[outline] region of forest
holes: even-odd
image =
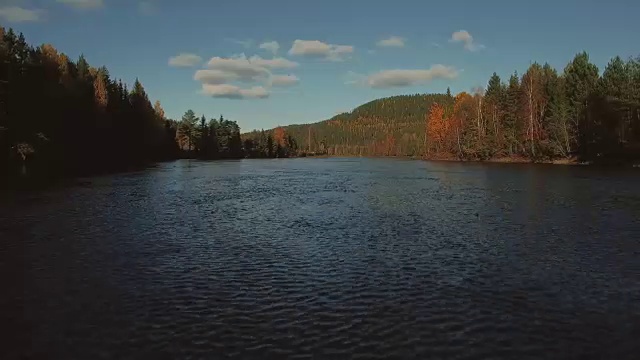
[[[276,132],[262,133],[254,139],[241,140],[239,124],[223,117],[207,119],[204,115],[199,117],[189,109],[180,120],[167,119],[159,101],[152,103],[138,78],[131,87],[111,75],[106,67],[92,67],[82,55],[75,61],[48,44],[35,47],[28,44],[24,36],[0,27],[0,165],[1,181],[25,176],[43,179],[108,172],[138,167],[152,162],[182,158],[223,159],[236,159],[248,156],[263,157],[285,157],[296,152],[290,148],[294,141]]]
[[[433,159],[474,160],[511,159],[530,161],[637,162],[640,158],[640,58],[612,58],[601,74],[586,52],[577,54],[560,73],[548,64],[532,63],[523,75],[515,73],[505,82],[495,72],[485,87],[459,93],[401,95],[375,100],[319,123],[287,126],[241,134],[238,124],[223,117],[209,118],[189,110],[179,120],[167,119],[159,101],[151,102],[142,84],[137,78],[131,87],[111,75],[106,67],[92,67],[82,55],[74,61],[51,45],[31,46],[22,35],[0,27],[0,167],[3,180],[25,177],[44,179],[125,170],[158,161],[186,158],[212,159],[273,158],[314,155],[351,156],[408,156]]]
[[[501,159],[506,160],[543,161],[563,160],[610,163],[636,161],[640,160],[640,58],[625,60],[614,56],[600,75],[598,67],[590,62],[588,53],[578,53],[560,73],[548,64],[533,63],[521,77],[516,72],[505,82],[494,72],[486,87],[453,96],[448,89],[446,94],[404,95],[375,100],[325,121],[313,124],[286,126],[285,130],[309,151],[338,155],[379,156],[411,156],[432,159],[481,160]]]

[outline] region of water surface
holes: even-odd
[[[182,160],[143,171],[85,179],[71,186],[5,197],[0,203],[0,276],[3,281],[0,311],[4,338],[0,358],[66,359],[291,358],[403,358],[510,359],[571,358],[632,359],[640,352],[640,172],[575,167],[492,164],[435,163],[386,159],[279,159],[208,162]]]

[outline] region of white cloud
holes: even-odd
[[[213,57],[207,64],[209,68],[232,74],[236,77],[237,80],[245,82],[252,82],[259,81],[262,79],[268,78],[271,74],[267,68],[256,63],[253,63],[249,61],[243,53],[237,57],[229,58]]]
[[[33,22],[37,21],[42,20],[45,14],[44,10],[36,9],[28,9],[17,6],[5,6],[0,8],[0,19],[3,19],[4,21],[16,23],[23,22]]]
[[[289,52],[290,55],[304,56],[311,57],[320,58],[331,61],[342,61],[354,52],[354,47],[349,45],[340,45],[330,44],[317,40],[295,40]]]
[[[453,79],[457,77],[458,71],[453,67],[437,64],[428,69],[406,69],[386,70],[370,75],[364,79],[364,84],[369,87],[374,88],[381,88],[402,87],[425,83],[437,79]]]
[[[461,42],[464,44],[464,48],[469,51],[475,51],[483,49],[485,47],[484,45],[475,43],[473,37],[468,31],[464,30],[460,30],[453,33],[451,37],[450,42]]]
[[[250,63],[267,68],[274,69],[283,69],[294,68],[298,66],[299,64],[284,58],[278,57],[270,59],[264,59],[259,56],[255,55],[248,59]]]
[[[406,39],[403,38],[398,36],[391,36],[387,38],[379,41],[375,44],[379,47],[404,47],[405,45]]]
[[[168,64],[175,67],[193,67],[197,65],[202,62],[202,58],[197,55],[189,53],[182,53],[178,55],[170,58]]]
[[[263,99],[269,97],[269,93],[263,86],[256,86],[249,88],[241,88],[237,86],[228,84],[202,84],[202,92],[207,95],[217,98],[236,99]]]
[[[104,4],[103,0],[57,0],[58,3],[61,3],[75,8],[84,9],[91,9],[100,8],[104,6]]]
[[[296,84],[299,82],[299,78],[297,76],[289,74],[290,75],[273,75],[271,78],[271,85],[274,86],[291,86]]]
[[[219,70],[201,69],[196,71],[194,75],[194,80],[200,81],[204,84],[208,84],[217,85],[223,84],[237,80],[237,75],[227,72]]]
[[[270,52],[274,54],[275,55],[278,51],[280,47],[279,43],[276,41],[271,41],[269,42],[265,42],[259,45],[259,48]]]
[[[273,74],[271,70],[294,68],[300,64],[284,58],[276,57],[268,60],[256,55],[249,58],[244,54],[240,54],[228,58],[216,57],[211,58],[207,64],[207,69],[201,69],[196,71],[193,78],[201,83],[204,94],[217,98],[240,99],[262,99],[270,96],[269,87],[282,87],[295,85],[300,80],[294,75],[281,75]],[[241,88],[237,83],[257,83],[260,84],[249,88]]]

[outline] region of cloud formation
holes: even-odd
[[[303,56],[315,58],[319,58],[330,61],[343,61],[354,52],[354,47],[349,45],[342,45],[330,44],[317,40],[295,40],[291,48],[288,53],[291,55],[299,56]]]
[[[276,86],[283,87],[296,85],[299,81],[299,79],[297,76],[289,74],[290,75],[273,75],[271,78],[271,84],[272,86]]]
[[[379,40],[376,44],[379,47],[404,47],[405,45],[406,39],[403,38],[398,36],[391,36],[387,38]]]
[[[297,67],[299,64],[290,60],[281,57],[277,57],[270,59],[264,59],[259,56],[255,55],[247,60],[252,64],[271,69],[288,69]]]
[[[0,18],[7,22],[19,23],[22,22],[35,22],[43,19],[45,12],[44,10],[36,9],[28,9],[17,6],[4,6],[0,8]]]
[[[196,71],[194,75],[194,79],[204,84],[217,85],[225,84],[226,83],[235,81],[239,78],[235,74],[227,72],[221,70],[207,69],[201,69]]]
[[[279,43],[276,41],[272,41],[268,42],[265,42],[259,45],[259,48],[270,52],[275,55],[278,51],[280,47]]]
[[[202,93],[216,98],[237,99],[264,99],[270,96],[270,87],[283,87],[295,85],[299,82],[299,78],[294,75],[283,75],[273,74],[272,70],[296,68],[299,64],[281,57],[275,57],[271,59],[266,59],[256,55],[249,58],[243,53],[229,58],[219,57],[213,57],[208,61],[206,69],[197,70],[194,75],[194,79],[202,84]],[[241,87],[236,83],[259,84],[248,88]]]
[[[241,88],[237,86],[229,84],[202,84],[202,92],[215,98],[238,99],[263,99],[269,97],[269,93],[263,86],[256,86],[249,88]]]
[[[194,67],[202,62],[202,58],[196,54],[186,53],[182,53],[178,55],[170,58],[169,57],[168,65],[176,67]]]
[[[100,8],[104,6],[104,4],[103,0],[55,0],[59,3],[61,3],[75,8],[82,9],[93,9]]]
[[[460,30],[453,33],[449,41],[457,43],[460,42],[464,43],[464,48],[469,51],[475,51],[483,49],[485,47],[484,45],[475,43],[473,37],[468,31],[464,30]]]
[[[455,79],[458,75],[458,70],[450,66],[437,64],[428,69],[405,69],[385,70],[370,75],[364,78],[363,85],[373,88],[382,88],[403,87],[426,83],[436,79]]]
[[[270,71],[265,67],[249,61],[244,54],[230,58],[214,57],[210,59],[207,65],[209,68],[230,74],[236,80],[244,82],[254,82],[263,80],[267,78],[271,75]]]

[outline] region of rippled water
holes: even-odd
[[[3,293],[0,298],[3,337],[0,358],[66,359],[299,358],[396,358],[517,359],[566,358],[631,359],[640,354],[640,173],[578,167],[443,163],[381,159],[293,159],[214,162],[178,161],[140,172],[85,179],[72,186],[4,198],[0,204],[0,265]]]

